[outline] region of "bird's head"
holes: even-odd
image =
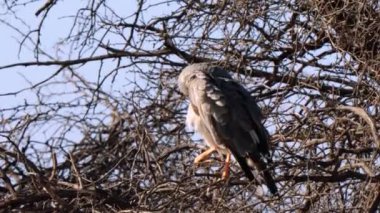
[[[178,78],[178,85],[180,92],[187,96],[189,95],[188,89],[192,80],[196,78],[200,78],[206,74],[212,76],[212,78],[225,78],[232,79],[232,78],[228,73],[227,71],[220,67],[214,65],[210,63],[196,63],[198,64],[193,64],[186,67],[182,70]]]
[[[201,63],[199,64],[193,64],[185,67],[181,72],[178,78],[178,85],[180,92],[186,96],[188,96],[189,92],[188,93],[189,86],[191,81],[197,77],[197,73],[202,72],[204,72],[204,70],[207,70],[207,64],[205,63]]]

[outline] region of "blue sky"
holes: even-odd
[[[37,17],[33,14],[43,5],[45,1],[38,1],[34,3],[30,3],[25,6],[16,6],[13,11],[5,10],[2,3],[0,3],[0,30],[1,34],[0,45],[3,49],[0,53],[0,67],[16,63],[36,61],[34,52],[35,48],[34,43],[26,39],[21,47],[20,42],[24,39],[24,35],[31,31],[37,29],[43,14]],[[60,68],[57,66],[18,66],[12,68],[0,69],[0,108],[2,109],[18,105],[23,105],[26,100],[29,103],[38,103],[36,90],[26,90],[16,95],[5,95],[3,94],[16,92],[29,87],[47,78]],[[73,23],[73,17],[79,9],[89,2],[87,1],[77,1],[73,5],[73,1],[58,1],[57,5],[51,10],[48,17],[45,21],[41,31],[41,48],[51,56],[59,60],[75,59],[78,55],[70,55],[70,45],[58,45],[58,43],[67,37]],[[68,127],[54,121],[53,123],[38,124],[35,128],[29,128],[29,134],[33,135],[32,139],[40,141],[50,140],[52,135],[58,137],[61,132],[65,131],[61,128],[71,128],[70,132],[65,137],[74,141],[78,141],[82,138],[81,133],[74,128]],[[48,94],[73,91],[74,87],[70,84],[66,82],[70,77],[67,73],[63,73],[52,79],[53,82],[62,82],[42,87],[42,93]],[[115,0],[106,2],[117,13],[122,16],[132,15],[136,8],[136,3],[132,0],[130,5],[125,1],[119,1]],[[99,62],[85,64],[78,69],[78,74],[90,82],[96,82],[98,77]],[[116,82],[112,84],[109,80],[102,89],[110,91],[121,92],[126,92],[125,73],[121,73],[118,77]],[[58,95],[44,96],[45,101],[50,103],[59,102],[68,102],[72,99],[79,98],[78,94],[72,95]],[[104,64],[101,75],[105,75],[107,71],[114,69],[117,64],[114,60],[108,60]],[[30,111],[26,110],[17,112],[15,118],[29,113],[36,114],[35,109],[30,109]],[[8,114],[0,111],[0,119],[2,116],[9,117],[13,112],[8,110]],[[58,112],[68,115],[75,113],[81,113],[77,111],[68,112]],[[37,36],[36,32],[30,35],[34,42]],[[10,128],[15,124],[4,125],[4,129]],[[38,59],[45,62],[48,58],[43,56]],[[0,143],[7,140],[0,137]],[[94,54],[106,54],[105,51]],[[103,107],[98,107],[98,111]],[[42,151],[45,147],[40,147]],[[44,111],[41,107],[39,110]]]
[[[17,66],[12,68],[0,69],[0,109],[24,104],[26,101],[30,104],[34,103],[38,105],[37,92],[41,92],[44,103],[70,103],[77,98],[86,103],[89,99],[78,92],[70,94],[75,88],[69,81],[71,76],[66,70],[51,80],[54,84],[45,85],[41,90],[28,89],[15,95],[3,95],[8,93],[12,93],[29,87],[47,78],[59,69],[59,66]],[[43,15],[35,16],[35,13],[46,1],[36,1],[36,2],[14,7],[12,12],[3,8],[4,4],[0,2],[0,30],[1,34],[0,45],[5,51],[0,51],[0,67],[16,63],[36,61],[35,54],[35,43],[37,36],[35,32],[30,34],[31,40],[26,39],[21,47],[20,43],[26,34],[38,28]],[[89,1],[68,1],[58,1],[49,14],[43,25],[41,32],[41,49],[55,59],[60,60],[77,59],[78,50],[72,50],[70,44],[60,44],[68,36],[78,9],[84,7]],[[79,142],[83,136],[79,130],[83,128],[74,129],[72,121],[66,125],[60,120],[42,123],[30,128],[28,134],[33,135],[32,139],[43,142],[52,140],[52,136],[58,137],[69,128],[69,132],[64,138]],[[95,62],[73,66],[78,75],[95,84],[99,76],[105,76],[111,70],[116,68],[117,60],[105,60],[101,72],[99,68],[100,62]],[[126,69],[122,69],[113,83],[109,77],[102,88],[104,91],[119,97],[129,91],[128,80],[134,80],[134,76]],[[126,18],[130,22],[134,19],[133,15],[137,7],[136,1],[125,1],[111,0],[106,3],[118,15]],[[16,118],[15,122],[22,120],[22,116],[29,114],[34,115],[47,109],[43,107],[35,108],[31,107],[26,110],[21,110],[13,115],[13,111],[0,112],[0,116]],[[171,5],[164,4],[148,11],[141,17],[141,21],[149,21],[153,17],[172,12]],[[110,112],[105,109],[104,103],[99,103],[92,113],[92,117],[101,116],[103,120],[109,121]],[[56,112],[60,115],[82,115],[78,108],[69,108],[62,111]],[[110,42],[124,45],[123,40],[116,36],[109,34],[104,43]],[[50,60],[48,56],[39,55],[39,61],[45,61]],[[104,9],[99,11],[112,18],[113,14]],[[15,123],[3,125],[3,129],[9,129],[16,124]],[[100,49],[94,55],[106,54],[106,50]],[[122,59],[126,65],[129,59]],[[0,143],[7,140],[0,137]],[[59,94],[61,92],[70,93],[65,95]],[[129,31],[123,31],[127,36]]]
[[[33,14],[46,2],[42,1],[36,1],[36,2],[18,6],[11,12],[3,7],[4,3],[0,5],[0,30],[1,34],[0,45],[5,51],[0,51],[0,67],[11,64],[21,62],[36,61],[34,56],[35,44],[26,39],[20,49],[20,43],[24,38],[20,33],[25,34],[38,28],[43,15],[42,13],[37,17]],[[77,51],[73,51],[70,55],[70,45],[65,44],[59,45],[60,42],[67,37],[73,23],[73,18],[78,10],[88,4],[88,1],[76,1],[75,3],[68,1],[58,1],[56,5],[51,10],[47,18],[44,22],[41,32],[41,48],[53,57],[62,60],[73,59],[77,58]],[[18,67],[7,69],[0,69],[0,86],[0,94],[14,92],[29,86],[29,84],[37,83],[55,72],[58,67],[44,67],[40,66],[26,67],[18,66]],[[134,20],[133,15],[137,7],[137,2],[133,1],[125,1],[111,0],[106,3],[114,12],[122,17],[130,17],[127,19]],[[168,13],[173,9],[172,5],[165,4],[155,7],[144,13],[140,19],[148,21],[153,17]],[[98,73],[92,70],[97,70],[99,64],[93,63],[84,65],[87,67],[80,69],[87,71],[83,75],[88,80],[96,82]],[[23,94],[20,94],[15,97],[0,97],[0,103],[9,104],[15,101],[24,99]],[[119,38],[108,35],[108,41],[114,43],[119,41],[122,42]],[[110,12],[100,9],[100,13],[106,13],[110,17],[114,16]],[[34,32],[29,36],[35,41],[38,34]],[[110,61],[108,70],[117,63]],[[49,59],[40,55],[39,60],[43,61]],[[107,54],[104,50],[95,54]]]

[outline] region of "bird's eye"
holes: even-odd
[[[196,75],[192,75],[190,78],[190,80],[194,80],[196,77]]]

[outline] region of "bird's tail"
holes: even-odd
[[[277,194],[278,190],[275,184],[275,182],[273,178],[268,170],[264,170],[263,173],[263,177],[265,182],[267,186],[271,192],[273,194]]]
[[[255,155],[250,155],[248,160],[246,161],[249,161],[248,164],[249,165],[253,164],[259,172],[261,177],[257,177],[261,179],[261,182],[264,182],[267,186],[272,194],[277,194],[278,190],[274,180],[268,169],[266,164],[263,159],[258,157]]]
[[[261,177],[256,177],[260,179],[262,180],[257,180],[265,183],[273,195],[277,194],[278,190],[275,184],[275,182],[268,169],[267,168],[266,163],[260,158],[254,155],[251,155],[247,158],[242,157],[233,153],[240,166],[244,172],[247,178],[251,181],[255,179],[255,177],[252,172],[253,167],[255,167],[259,172]]]

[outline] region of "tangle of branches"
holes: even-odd
[[[358,212],[379,210],[380,194],[380,6],[378,1],[350,0],[279,1],[241,0],[229,1],[195,0],[130,1],[126,3],[102,0],[80,1],[53,1],[6,0],[1,5],[0,25],[15,32],[18,43],[19,59],[13,62],[1,62],[2,78],[8,78],[6,73],[19,72],[26,76],[25,84],[12,90],[0,89],[0,211],[30,211],[41,212],[64,211],[132,212],[137,211],[238,212]],[[255,96],[265,116],[264,124],[270,133],[273,163],[271,167],[279,190],[279,196],[271,196],[261,185],[247,180],[237,164],[233,164],[231,178],[227,181],[220,181],[218,175],[223,163],[214,155],[212,164],[197,166],[193,165],[194,158],[204,147],[199,137],[186,129],[184,123],[187,104],[177,87],[177,77],[181,69],[188,64],[208,61],[217,62],[235,75]]]

